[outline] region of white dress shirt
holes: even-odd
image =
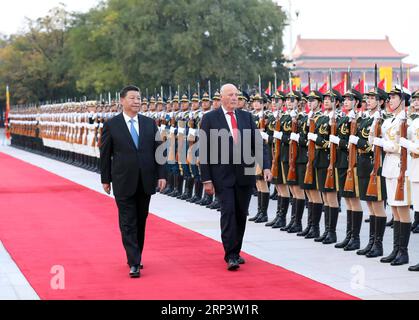
[[[138,135],[139,135],[139,129],[138,116],[137,116],[133,118],[130,117],[124,113],[123,112],[123,116],[125,120],[127,127],[128,127],[128,131],[131,132],[131,120],[134,120],[134,126]]]
[[[231,133],[233,132],[232,122],[231,121],[231,116],[227,113],[230,111],[227,111],[222,105],[222,109],[223,111],[228,125]],[[236,111],[233,111],[234,115],[234,116],[236,119],[236,124],[237,122],[237,118],[235,112]]]

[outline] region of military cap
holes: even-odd
[[[264,99],[258,94],[260,93],[256,93],[253,97],[253,101],[261,101]]]
[[[349,89],[343,96],[343,98],[347,97],[351,97],[359,101],[360,103],[363,99],[363,98],[362,94],[358,91],[354,89]]]
[[[244,91],[243,90],[242,94],[245,100],[248,102],[250,101],[250,97],[248,93]]]
[[[174,103],[178,103],[179,101],[179,96],[180,95],[176,94],[173,99],[172,102]]]
[[[323,101],[323,94],[320,92],[316,90],[312,90],[308,96],[307,98],[310,99],[308,98],[313,98],[321,102]]]
[[[203,94],[202,101],[210,101],[210,98],[208,93],[206,92]]]
[[[295,91],[293,90],[289,92],[286,96],[286,98],[295,98],[300,101],[301,101],[302,97],[301,93],[299,91]]]
[[[367,96],[378,96],[380,100],[387,100],[389,97],[389,95],[383,90],[379,88],[371,88],[368,93],[364,94]]]
[[[156,103],[156,100],[154,96],[151,97],[149,103],[150,101],[150,105],[152,103]]]
[[[413,91],[412,98],[412,99],[419,98],[419,90],[418,90],[414,92]]]
[[[142,105],[147,104],[148,104],[148,100],[145,96],[142,101]]]
[[[186,94],[185,93],[182,97],[181,102],[188,102],[189,104],[189,100]]]
[[[301,91],[302,99],[303,101],[307,102],[308,101],[307,96],[307,94],[305,92]]]
[[[194,102],[199,102],[200,100],[199,99],[199,95],[196,93],[194,93],[191,101]]]
[[[221,100],[221,97],[219,92],[217,91],[219,90],[217,90],[214,95],[213,100]]]
[[[410,98],[412,94],[408,89],[404,88],[403,89],[404,101],[406,101],[406,105],[408,106],[409,104]],[[392,88],[388,95],[392,95],[396,94],[400,96],[401,98],[402,90],[400,87],[400,86],[397,85]]]
[[[338,91],[334,89],[332,89],[332,94],[330,90],[328,90],[325,94],[324,92],[323,97],[329,96],[330,98],[331,94],[338,100],[338,101],[343,102],[343,100],[342,96],[339,91]]]
[[[161,97],[159,97],[157,101],[157,104],[164,104],[163,98]]]
[[[240,100],[244,100],[245,98],[242,91],[239,91],[238,98]]]
[[[284,100],[286,99],[286,94],[284,92],[280,91],[276,91],[274,95],[275,99],[279,99]]]

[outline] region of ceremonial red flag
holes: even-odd
[[[381,90],[385,90],[385,78],[381,80],[378,84],[378,88],[383,89]]]
[[[405,79],[403,85],[404,88],[409,89],[409,79]]]
[[[365,90],[364,91],[365,85],[365,84],[364,80],[361,80],[355,87],[354,89],[358,91],[362,94],[364,94]]]
[[[344,94],[345,86],[345,82],[344,80],[340,82],[340,83],[333,87],[333,89],[338,91],[340,94]]]
[[[302,91],[308,95],[309,93],[310,95],[310,88],[308,84],[307,86],[302,89]]]
[[[321,93],[326,93],[328,89],[328,82],[326,81],[320,88],[318,91]]]

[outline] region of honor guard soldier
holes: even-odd
[[[199,116],[199,126],[201,122],[204,115],[205,114],[211,111],[211,101],[210,97],[208,93],[204,93],[202,99],[202,111]],[[213,196],[206,193],[205,192],[201,200],[197,201],[196,204],[203,206],[207,206],[211,204],[213,201]],[[199,162],[199,157],[198,160]]]
[[[385,103],[388,97],[386,92],[378,88],[373,88],[366,94],[367,98],[367,111],[363,113],[358,122],[357,135],[350,135],[349,142],[356,145],[358,151],[357,164],[357,175],[358,179],[360,200],[366,201],[370,215],[370,219],[369,242],[365,248],[357,251],[357,255],[365,255],[368,257],[377,257],[383,255],[382,246],[382,239],[384,234],[386,221],[386,214],[384,206],[387,196],[384,177],[381,176],[382,166],[382,149],[373,145],[369,138],[375,132],[379,133],[383,119]],[[374,188],[370,187],[370,180],[374,183]]]

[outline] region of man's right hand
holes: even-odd
[[[105,192],[109,195],[111,194],[111,185],[109,184],[103,184],[103,188]]]
[[[204,183],[204,192],[209,195],[212,196],[214,193],[215,195],[215,190],[214,186],[212,182],[206,182],[208,183]]]

